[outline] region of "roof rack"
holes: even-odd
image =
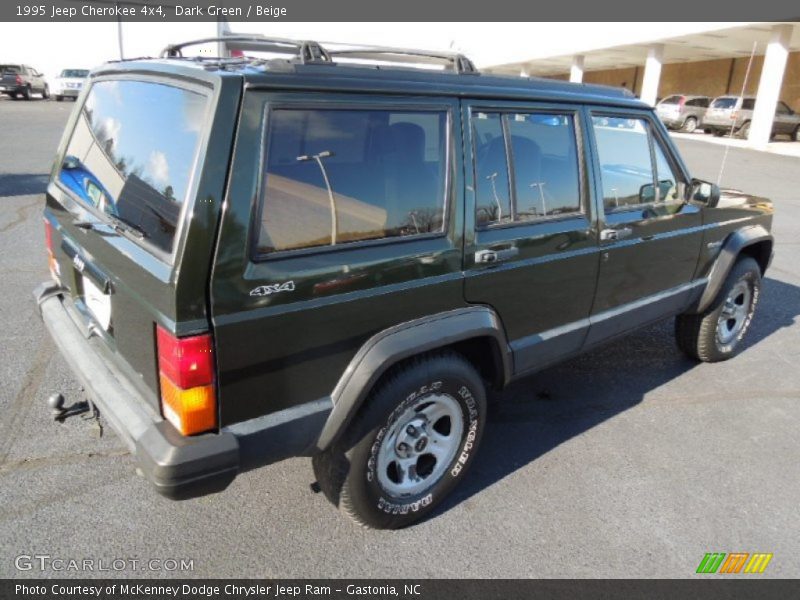
[[[473,74],[478,72],[471,60],[460,53],[427,51],[412,49],[375,46],[346,45],[346,47],[341,49],[329,48],[328,53],[333,57],[339,56],[347,58],[382,61],[397,63],[420,64],[443,64],[459,74]]]
[[[159,57],[183,57],[182,50],[187,47],[211,43],[222,43],[229,50],[266,52],[289,55],[300,60],[303,64],[314,63],[333,64],[333,57],[380,61],[405,64],[442,65],[459,74],[474,74],[478,72],[471,60],[460,53],[427,51],[411,49],[376,46],[344,44],[337,42],[325,45],[342,47],[327,49],[317,42],[265,37],[261,35],[228,35],[226,36],[205,38],[169,45],[162,50]]]
[[[269,38],[259,35],[235,35],[198,39],[169,45],[162,50],[160,57],[183,57],[182,50],[187,47],[211,43],[225,43],[229,49],[267,52],[292,55],[301,59],[304,63],[311,62],[331,62],[330,56],[318,43],[311,41],[302,41],[280,38]]]

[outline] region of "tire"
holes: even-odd
[[[716,129],[712,131],[712,132],[715,137],[721,137],[726,134],[725,133],[725,131]]]
[[[698,123],[696,118],[689,116],[684,122],[680,130],[687,133],[693,133],[697,128]]]
[[[60,95],[55,95],[54,97],[57,102],[62,102],[64,98],[64,97]]]
[[[681,350],[690,357],[703,362],[716,362],[726,360],[734,356],[741,347],[741,342],[748,330],[753,317],[760,293],[761,285],[761,272],[758,263],[751,257],[742,257],[736,262],[717,296],[710,306],[702,314],[683,314],[676,318],[676,339]]]
[[[392,370],[366,399],[364,406],[343,436],[328,449],[315,455],[312,461],[319,485],[327,498],[362,526],[379,529],[396,529],[408,526],[424,518],[443,500],[464,477],[477,452],[486,422],[486,394],[482,379],[469,362],[453,352],[438,352],[416,358]],[[441,453],[441,462],[435,458],[435,453]]]
[[[736,137],[743,139],[748,139],[749,137],[750,126],[750,122],[745,122],[739,129],[736,133]]]
[[[46,83],[45,85],[42,92],[42,99],[46,100],[50,98],[49,86]]]
[[[800,125],[798,125],[795,129],[792,135],[792,139],[797,142],[800,142]]]
[[[24,88],[22,93],[21,94],[22,98],[27,101],[30,101],[32,96],[30,86],[28,86]]]

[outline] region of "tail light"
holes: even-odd
[[[184,435],[191,435],[205,432],[216,428],[217,420],[216,392],[214,378],[214,366],[213,345],[211,335],[207,334],[181,338],[176,337],[160,326],[157,326],[157,345],[162,415],[179,431]]]
[[[16,85],[22,85],[23,83],[23,81],[19,74],[15,76],[15,81]]]
[[[48,264],[51,275],[55,281],[60,283],[60,268],[58,262],[55,257],[54,250],[52,225],[46,217],[44,220],[46,249],[48,254]]]
[[[686,101],[686,99],[685,97],[681,97],[679,101],[679,107],[681,108],[685,105]]]
[[[730,118],[731,120],[735,120],[738,116],[738,115],[737,111],[732,111],[730,114]]]

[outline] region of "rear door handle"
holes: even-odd
[[[614,241],[626,238],[630,236],[633,232],[632,228],[628,227],[624,227],[616,229],[612,228],[606,229],[601,230],[600,235],[601,241]]]
[[[508,260],[518,255],[520,250],[516,247],[512,247],[498,250],[488,249],[480,250],[475,253],[475,262],[479,264],[488,264],[500,262]]]

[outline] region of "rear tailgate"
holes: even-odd
[[[178,336],[208,331],[207,290],[213,245],[225,184],[241,89],[241,78],[207,73],[199,69],[172,67],[162,71],[147,63],[128,63],[94,73],[72,115],[56,159],[46,197],[45,221],[56,272],[74,318],[87,334],[100,337],[120,369],[154,407],[158,407],[159,390],[155,332],[156,324]]]

